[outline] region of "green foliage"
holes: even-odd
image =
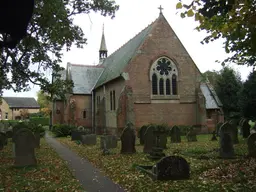
[[[78,48],[82,48],[86,43],[86,39],[82,30],[79,26],[73,23],[74,15],[87,14],[92,11],[101,13],[101,15],[114,17],[116,12],[119,8],[113,0],[93,0],[89,1],[85,0],[35,0],[35,6],[32,18],[27,31],[27,35],[15,49],[3,49],[1,54],[0,87],[0,92],[4,89],[12,89],[15,91],[26,91],[30,89],[29,83],[33,83],[40,86],[43,92],[49,95],[58,95],[62,97],[69,92],[73,85],[73,82],[69,80],[61,80],[60,78],[59,71],[63,70],[58,63],[62,63],[62,52],[65,48],[68,52],[74,44]],[[52,83],[52,79],[47,76],[47,72],[53,72],[53,78],[57,80]]]
[[[176,6],[177,9],[182,9],[180,14],[182,18],[186,17],[194,17],[195,21],[200,22],[196,29],[199,31],[206,31],[208,35],[202,40],[202,44],[222,38],[225,40],[225,51],[228,53],[232,53],[232,55],[224,60],[223,64],[227,62],[234,62],[238,64],[251,66],[256,65],[256,0],[244,0],[240,1],[236,0],[223,0],[219,1],[213,0],[190,0],[190,4],[183,3],[183,0],[178,0],[180,1]]]
[[[31,117],[30,119],[31,123],[37,124],[37,125],[41,124],[42,126],[49,125],[49,121],[50,121],[48,117]]]
[[[71,135],[71,131],[75,129],[76,127],[71,125],[63,124],[55,124],[54,126],[53,124],[52,131],[56,137],[65,137]]]
[[[252,120],[256,120],[256,116],[255,112],[256,106],[256,73],[255,71],[251,73],[250,73],[247,80],[245,81],[243,85],[243,89],[241,95],[241,100],[240,104],[242,111],[242,113],[244,117]]]
[[[240,111],[239,101],[240,99],[240,93],[242,89],[242,84],[240,75],[231,68],[227,67],[225,67],[221,70],[220,70],[219,74],[217,77],[216,82],[214,87],[217,94],[219,98],[223,105],[224,116],[229,119],[232,116],[236,115],[241,112]]]
[[[45,130],[41,124],[37,124],[30,122],[19,122],[13,126],[13,129],[17,129],[16,130],[24,128],[28,129],[34,133],[40,133],[41,137],[42,136],[45,134]]]
[[[49,98],[48,95],[47,95],[41,90],[37,92],[37,101],[40,106],[40,108],[48,108],[50,104]]]

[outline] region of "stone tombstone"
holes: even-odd
[[[161,125],[157,125],[156,127],[155,125],[154,134],[157,137],[156,142],[156,147],[159,147],[163,149],[166,149],[167,148],[166,144],[167,146],[167,141],[168,133],[166,127]]]
[[[217,141],[216,133],[215,129],[212,133],[212,136],[211,141]]]
[[[225,133],[221,133],[220,140],[220,157],[222,158],[229,159],[227,158],[232,158],[234,155],[233,141],[230,134],[223,132]]]
[[[104,146],[108,149],[116,148],[118,143],[118,139],[117,136],[113,135],[104,135],[100,137],[100,148],[103,149],[104,149]]]
[[[217,136],[220,136],[220,128],[223,124],[224,123],[220,122],[218,124],[217,122],[216,128],[216,132]]]
[[[5,144],[6,146],[7,144],[7,137],[5,133],[1,132],[0,133],[0,150],[2,150]]]
[[[228,122],[232,127],[233,131],[232,132],[233,137],[232,135],[233,143],[234,144],[238,144],[239,143],[238,136],[238,135],[237,120],[235,119],[233,119]]]
[[[247,142],[248,148],[248,156],[256,158],[256,133],[252,133],[248,138]]]
[[[71,141],[81,140],[81,136],[84,135],[86,135],[86,132],[84,131],[76,130],[72,130],[71,133]]]
[[[81,140],[82,144],[87,145],[96,145],[97,139],[96,134],[89,134],[87,135],[83,135],[81,136]]]
[[[248,137],[250,134],[250,126],[248,120],[244,120],[242,126],[242,134],[243,138],[248,138]]]
[[[20,166],[25,166],[36,165],[37,163],[37,161],[35,155],[34,148],[36,147],[36,143],[34,134],[28,129],[24,128],[25,129],[19,129],[15,134],[13,138],[15,143],[15,160],[14,165],[19,167]]]
[[[173,126],[170,130],[171,143],[180,143],[181,141],[181,132],[178,126],[174,125],[176,126]]]
[[[186,136],[189,143],[190,142],[196,142],[197,140],[197,132],[195,128],[193,127],[191,127]]]
[[[140,145],[144,145],[144,140],[145,132],[148,126],[145,125],[140,128],[138,136],[139,136],[140,141]]]
[[[156,143],[156,136],[154,135],[154,131],[155,127],[153,125],[149,125],[146,130],[144,136],[144,143],[145,141],[143,151],[145,153],[149,153],[151,152],[153,147],[155,147]]]
[[[172,180],[176,180],[189,179],[190,175],[190,167],[188,163],[183,157],[177,156],[169,156],[162,158],[152,169],[153,174],[156,174],[157,180],[163,180],[161,181]]]
[[[129,154],[136,153],[135,145],[136,139],[136,135],[135,131],[134,126],[132,123],[128,122],[121,136],[121,149],[120,153],[123,154]]]
[[[228,123],[230,122],[225,122],[220,128],[220,136],[225,133],[227,133],[231,136],[232,142],[232,144],[236,144],[238,143],[237,128],[236,128],[230,124]]]

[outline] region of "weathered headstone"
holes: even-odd
[[[243,138],[248,138],[248,137],[250,134],[250,126],[248,120],[244,120],[242,126],[242,132]]]
[[[132,123],[128,122],[121,136],[121,149],[120,153],[125,154],[136,153],[135,144],[136,140],[136,136],[134,127]]]
[[[149,125],[146,130],[145,134],[144,135],[144,142],[145,140],[143,151],[145,153],[149,153],[153,150],[152,149],[156,144],[156,136],[154,135],[154,131],[155,127],[153,125]]]
[[[161,181],[168,180],[176,180],[189,179],[190,175],[190,168],[188,163],[183,157],[177,156],[169,156],[162,158],[153,168],[152,172],[155,174],[156,174],[157,180],[163,180]]]
[[[256,158],[256,133],[252,133],[248,138],[247,142],[248,148],[248,156]]]
[[[217,122],[216,128],[216,132],[217,136],[220,136],[220,128],[223,124],[224,123],[220,122],[218,124]]]
[[[71,133],[71,140],[74,141],[78,140],[81,141],[81,136],[84,135],[89,134],[87,132],[78,130],[72,130]]]
[[[228,123],[230,122],[226,122],[221,126],[220,131],[220,136],[225,133],[227,133],[231,136],[232,142],[232,144],[237,144],[238,142],[237,128],[233,126],[230,124]]]
[[[100,148],[103,149],[104,149],[104,145],[106,145],[106,148],[109,149],[116,148],[118,143],[118,141],[117,136],[113,135],[104,135],[100,137]]]
[[[181,132],[178,126],[173,126],[170,130],[170,134],[169,132],[171,139],[171,143],[180,143],[181,141]]]
[[[5,144],[6,146],[7,144],[7,137],[5,133],[1,132],[0,133],[0,150],[2,150]]]
[[[157,147],[159,147],[163,149],[166,149],[167,148],[166,144],[167,146],[167,139],[168,135],[167,128],[165,127],[166,126],[158,125],[154,131],[154,135],[159,138],[158,141],[157,139],[158,143]]]
[[[216,131],[215,130],[212,132],[212,136],[211,141],[216,141],[217,139],[216,135]]]
[[[139,131],[139,135],[138,133],[140,141],[140,145],[144,145],[144,140],[145,132],[148,126],[146,125],[145,125],[141,127]]]
[[[186,136],[189,143],[190,142],[196,142],[197,140],[197,131],[192,127],[189,132],[188,132]]]
[[[220,136],[220,157],[222,158],[229,159],[227,158],[231,158],[235,155],[234,154],[233,142],[230,134],[223,132],[222,132]]]
[[[81,140],[82,144],[87,145],[96,145],[97,137],[96,139],[96,134],[90,134],[86,135],[82,135],[81,137]]]
[[[14,165],[17,166],[25,166],[36,165],[37,163],[34,150],[35,146],[35,137],[33,133],[29,130],[24,128],[25,129],[19,129],[15,134],[13,138],[13,139],[15,143],[15,160]]]

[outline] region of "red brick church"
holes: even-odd
[[[94,66],[89,65],[79,65],[68,63],[66,69],[62,74],[62,78],[72,79],[74,83],[73,93],[67,97],[66,101],[56,100],[53,103],[53,124],[60,123],[73,123],[91,128],[100,134],[107,130],[107,132],[118,133],[122,130],[128,121],[133,123],[137,129],[146,124],[151,123],[161,124],[166,122],[169,126],[178,125],[196,125],[201,126],[202,131],[211,130],[218,122],[223,121],[222,105],[211,85],[203,80],[202,75],[194,62],[165,18],[162,12],[160,11],[159,17],[121,47],[109,56],[103,31],[99,53],[100,60],[98,65]]]

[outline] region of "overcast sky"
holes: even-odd
[[[82,28],[87,39],[87,45],[85,45],[83,49],[72,48],[70,52],[64,52],[63,62],[59,64],[64,67],[66,66],[67,62],[78,64],[94,65],[98,64],[99,59],[98,54],[102,32],[102,27],[104,22],[105,35],[108,52],[108,56],[132,38],[152,22],[159,16],[159,8],[160,4],[163,8],[163,14],[190,55],[202,73],[208,70],[217,70],[221,69],[221,65],[215,62],[217,60],[224,60],[227,56],[223,48],[223,45],[221,40],[205,45],[201,45],[200,41],[206,36],[206,32],[199,32],[194,29],[197,25],[193,18],[188,18],[182,19],[177,12],[176,7],[177,0],[115,0],[120,7],[116,14],[116,18],[112,19],[109,17],[104,17],[99,13],[91,13],[88,15],[80,15],[75,18],[74,22]],[[38,87],[32,85],[31,92],[15,93],[12,90],[4,91],[4,96],[36,97],[36,93],[39,89]],[[243,80],[245,80],[251,69],[245,66],[230,65],[239,71]]]

